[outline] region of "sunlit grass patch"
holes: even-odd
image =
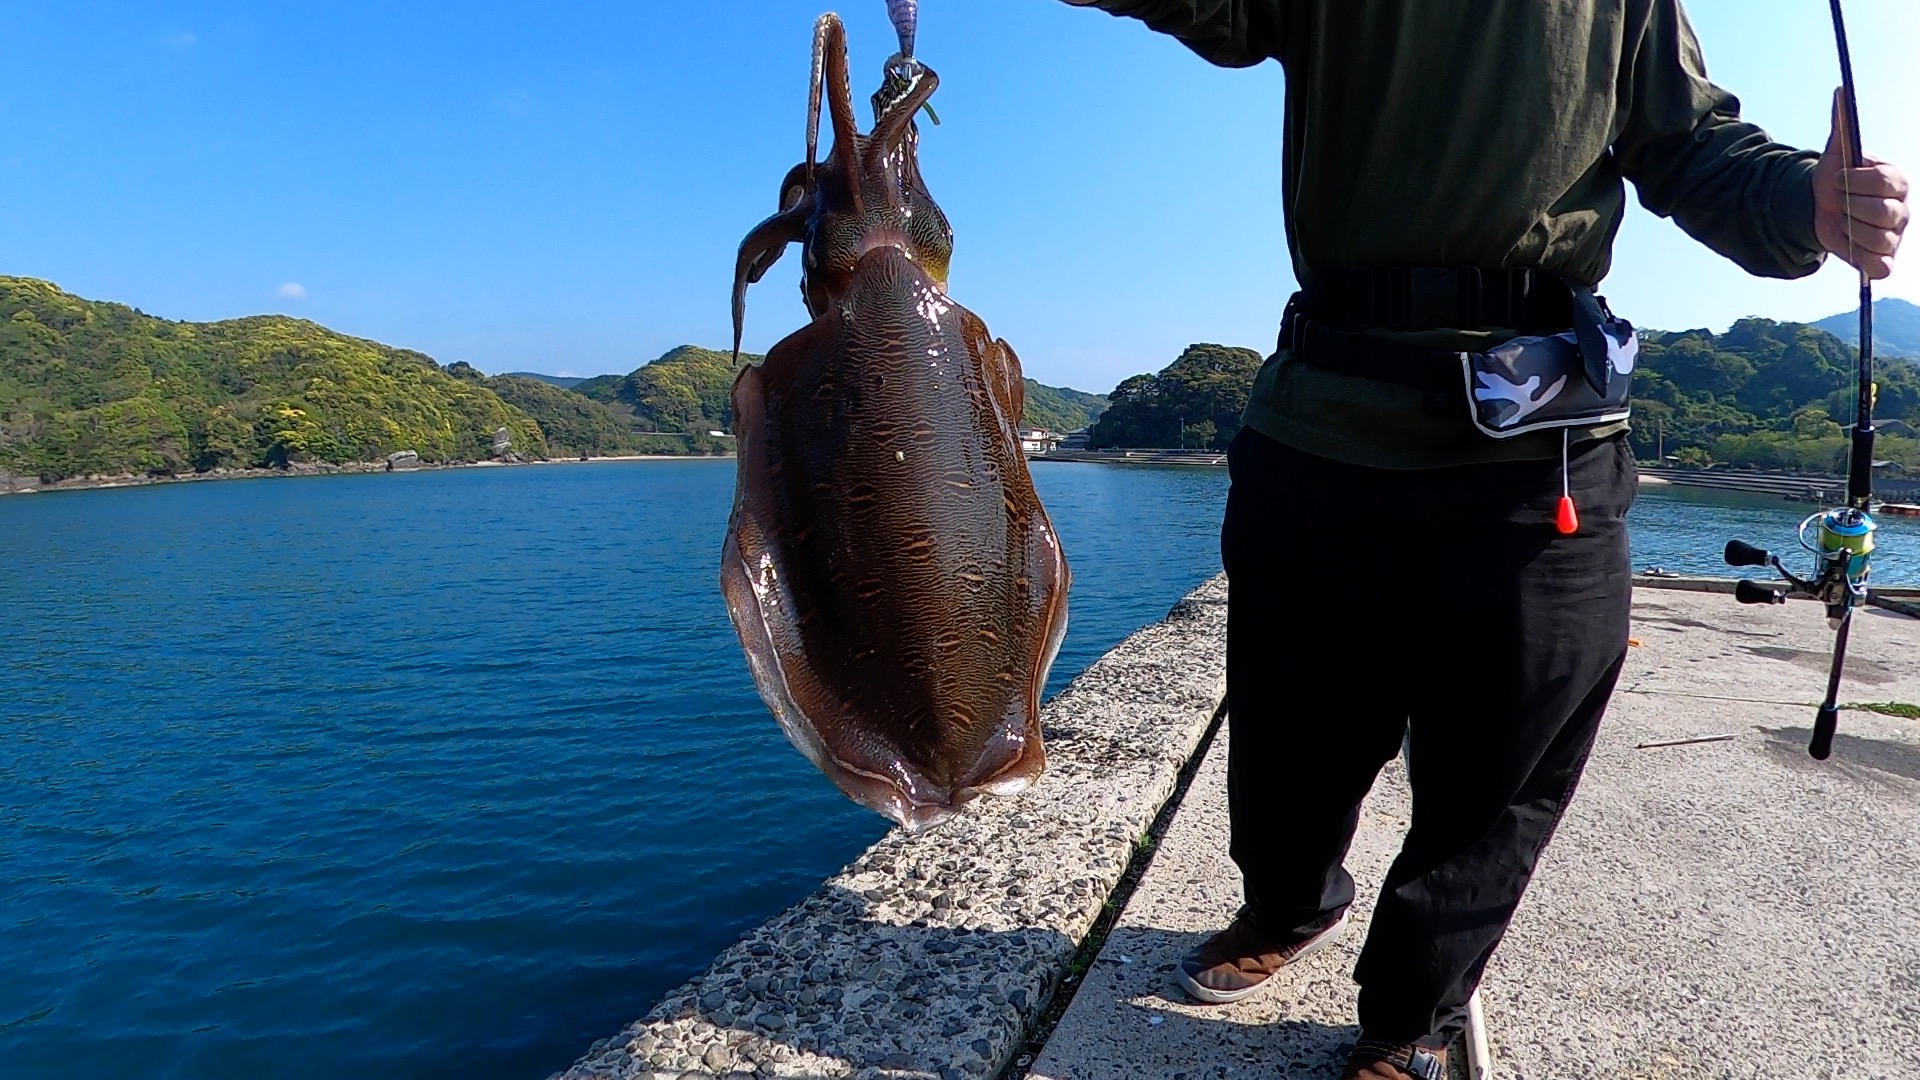
[[[1887,702],[1885,703],[1850,703],[1843,707],[1849,710],[1871,712],[1904,719],[1920,720],[1920,705],[1897,702]]]

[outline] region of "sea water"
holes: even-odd
[[[0,1077],[543,1077],[637,1016],[746,930],[798,899],[882,834],[888,823],[849,802],[787,744],[757,698],[717,589],[718,554],[732,495],[732,462],[685,460],[191,484],[0,498],[0,1026]],[[1072,621],[1049,691],[1216,571],[1226,471],[1041,463],[1032,470],[1073,565]],[[1636,565],[1712,573],[1728,536],[1786,549],[1800,507],[1648,486],[1636,511]],[[1880,576],[1920,581],[1920,522],[1888,521]]]

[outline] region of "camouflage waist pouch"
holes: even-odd
[[[1576,289],[1575,329],[1554,335],[1518,337],[1485,352],[1459,354],[1471,421],[1480,432],[1497,440],[1544,430],[1591,426],[1626,420],[1630,417],[1629,388],[1638,353],[1638,340],[1632,325],[1613,316],[1589,289]]]

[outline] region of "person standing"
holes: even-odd
[[[1275,59],[1286,69],[1284,175],[1287,237],[1299,291],[1287,305],[1279,348],[1260,370],[1229,456],[1231,486],[1220,543],[1230,584],[1228,690],[1231,853],[1242,874],[1246,906],[1181,965],[1181,982],[1201,1002],[1240,1001],[1341,931],[1355,888],[1342,864],[1365,796],[1383,765],[1412,739],[1413,824],[1385,880],[1356,972],[1362,1033],[1342,1080],[1432,1080],[1464,1022],[1465,1008],[1574,792],[1626,654],[1631,583],[1626,517],[1638,487],[1624,420],[1600,408],[1491,434],[1481,410],[1502,399],[1523,417],[1550,396],[1487,379],[1469,401],[1459,358],[1565,332],[1589,358],[1597,391],[1632,371],[1632,334],[1592,291],[1606,275],[1630,180],[1644,206],[1756,276],[1802,278],[1833,253],[1877,279],[1888,274],[1909,218],[1906,177],[1883,161],[1849,169],[1840,120],[1824,153],[1784,146],[1741,117],[1738,99],[1711,82],[1680,0],[1491,0],[1470,4],[1396,0],[1064,0],[1144,22],[1216,65],[1245,68]],[[1353,523],[1360,495],[1393,490],[1392,517]],[[1341,573],[1400,564],[1415,548],[1434,574]]]

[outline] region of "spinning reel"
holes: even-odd
[[[1801,523],[1798,542],[1814,557],[1814,575],[1804,579],[1787,570],[1773,553],[1736,540],[1727,543],[1724,560],[1731,566],[1771,566],[1789,585],[1784,589],[1742,579],[1736,587],[1735,598],[1743,604],[1783,604],[1791,597],[1816,599],[1826,606],[1829,626],[1837,633],[1827,695],[1818,712],[1809,751],[1814,759],[1825,760],[1830,754],[1838,716],[1838,695],[1853,610],[1866,601],[1876,525],[1867,510],[1853,505],[1813,514]]]

